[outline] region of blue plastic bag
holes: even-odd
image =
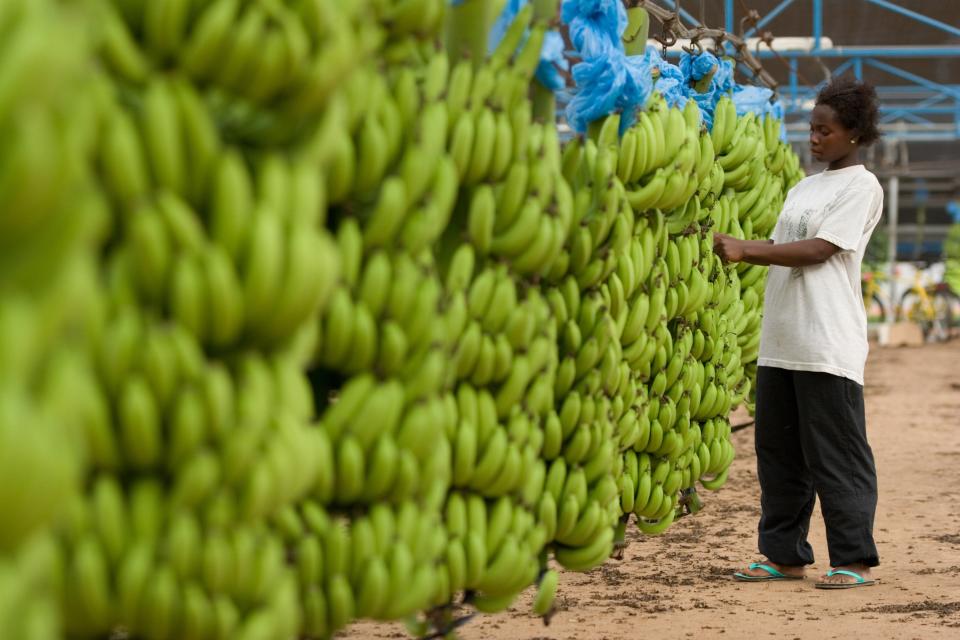
[[[621,134],[635,121],[636,108],[645,103],[653,87],[649,64],[642,56],[626,56],[621,37],[627,26],[626,10],[620,0],[564,0],[561,9],[561,19],[568,24],[571,41],[583,60],[573,67],[572,73],[577,86],[573,96],[567,105],[565,113],[568,121],[576,131],[585,132],[589,123],[616,111],[622,112],[620,127]]]
[[[713,119],[717,103],[721,97],[731,95],[736,85],[733,75],[733,63],[728,59],[719,59],[717,63],[717,68],[705,93],[700,95],[695,91],[693,92],[701,109],[701,113],[708,129],[712,130]]]
[[[669,106],[683,108],[689,96],[690,91],[683,73],[679,67],[662,58],[657,48],[653,46],[648,46],[644,56],[648,61],[649,67],[659,69],[659,76],[653,88],[662,95]]]
[[[584,59],[605,56],[610,49],[623,49],[621,37],[627,25],[627,17],[626,10],[620,0],[563,0],[561,7],[561,20],[568,25],[571,42]]]
[[[685,52],[681,57],[679,67],[684,77],[690,82],[694,82],[698,81],[711,72],[719,69],[719,61],[712,53],[706,52],[695,55]]]
[[[623,50],[609,48],[604,55],[587,59],[573,66],[573,76],[577,86],[577,90],[567,106],[566,115],[572,127],[579,132],[585,132],[589,123],[616,111],[621,111],[620,133],[624,131],[635,122],[637,108],[645,104],[654,87],[649,66],[642,56],[626,56]]]
[[[781,121],[779,128],[778,137],[783,142],[787,142],[786,129],[782,123],[785,113],[785,106],[781,100],[772,101],[773,90],[763,87],[738,85],[733,94],[733,99],[738,116],[751,112],[762,118],[768,115]]]
[[[734,78],[734,70],[732,61],[725,58],[718,61],[718,68],[711,82],[711,88],[716,94],[717,101],[724,94],[728,94],[732,92],[736,85]]]
[[[569,69],[569,60],[564,56],[565,44],[561,35],[555,31],[550,31],[546,33],[538,66],[535,75],[538,81],[547,88],[555,92],[565,87],[565,78],[560,74],[561,69],[565,71]]]
[[[735,89],[732,97],[738,117],[751,112],[761,117],[768,113],[771,107],[772,90],[764,87],[738,85]]]
[[[624,74],[620,73],[609,57],[597,57],[575,64],[572,73],[577,89],[566,110],[567,118],[573,129],[584,133],[589,123],[614,111],[619,90],[625,82]]]
[[[732,65],[728,60],[720,60],[710,52],[703,52],[695,55],[685,52],[681,57],[679,66],[687,84],[689,97],[697,102],[702,120],[706,125],[711,130],[717,101],[724,95],[733,88]],[[693,85],[712,72],[713,73],[709,84],[703,92],[697,91]]]

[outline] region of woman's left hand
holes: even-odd
[[[744,241],[728,235],[720,233],[715,233],[713,242],[714,244],[714,252],[725,262],[739,262],[743,260],[744,256]]]

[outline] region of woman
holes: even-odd
[[[815,496],[819,496],[826,529],[831,569],[816,582],[818,588],[848,588],[876,584],[869,569],[880,563],[872,534],[878,489],[873,455],[866,438],[863,393],[863,372],[868,350],[866,320],[860,285],[860,267],[870,235],[881,217],[884,193],[876,177],[862,166],[858,151],[879,138],[877,97],[873,87],[847,78],[835,78],[819,92],[811,118],[809,143],[814,158],[828,165],[823,172],[807,177],[790,190],[770,241],[747,241],[716,233],[714,249],[725,261],[770,265],[766,286],[760,351],[758,360],[755,441],[761,496],[759,551],[767,558],[733,575],[746,582],[804,578],[804,566],[815,562],[807,537]]]

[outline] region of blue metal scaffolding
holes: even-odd
[[[800,85],[798,66],[802,59],[816,59],[826,66],[828,61],[836,63],[830,71],[834,75],[851,71],[859,78],[863,78],[864,68],[872,68],[897,78],[903,84],[877,86],[881,102],[881,121],[887,139],[915,141],[954,141],[960,139],[960,84],[943,84],[899,67],[889,60],[960,58],[960,46],[949,45],[911,46],[824,46],[823,25],[824,17],[823,0],[802,0],[812,3],[812,20],[809,38],[813,44],[809,49],[777,51],[775,39],[772,48],[760,48],[754,55],[761,59],[783,58],[788,66],[788,82],[777,90],[784,103],[788,120],[807,120],[818,86]],[[932,18],[887,0],[858,0],[918,22],[955,37],[960,37],[960,28]],[[783,0],[744,34],[744,39],[753,36],[798,0]],[[734,0],[724,0],[725,30],[731,33],[737,28]],[[704,26],[689,12],[680,8],[680,18],[691,27]],[[806,136],[805,127],[791,131],[791,139],[804,140]],[[666,9],[677,10],[677,0],[658,0]]]

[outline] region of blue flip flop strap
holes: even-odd
[[[786,577],[785,575],[776,569],[766,564],[754,562],[749,565],[749,569],[761,569],[767,572],[771,575],[775,577]]]
[[[845,575],[853,578],[859,583],[867,582],[863,577],[855,572],[848,570],[842,569],[837,570],[829,570],[826,575],[829,577],[836,575]]]

